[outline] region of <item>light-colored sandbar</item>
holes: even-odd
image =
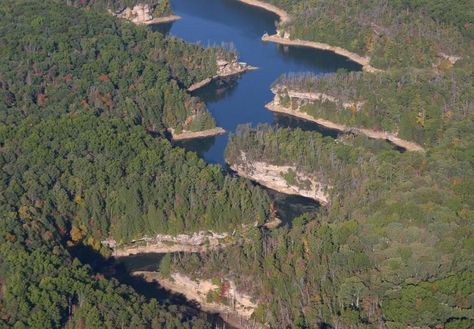
[[[189,139],[203,138],[221,135],[227,133],[224,129],[220,127],[194,132],[190,131],[184,131],[179,133],[175,133],[174,129],[170,128],[169,130],[171,134],[174,141],[188,140]]]
[[[424,148],[418,144],[413,142],[402,139],[392,133],[383,131],[372,130],[372,129],[348,127],[348,126],[332,122],[321,118],[317,118],[301,111],[285,107],[279,104],[279,102],[273,101],[266,105],[266,108],[274,112],[281,113],[311,121],[327,128],[337,130],[346,133],[354,133],[366,135],[368,137],[374,139],[380,139],[387,140],[396,145],[408,151],[413,151],[424,152]]]

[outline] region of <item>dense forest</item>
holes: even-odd
[[[359,54],[370,56],[372,66],[380,68],[403,67],[407,66],[418,67],[429,67],[446,56],[463,57],[467,56],[467,50],[474,37],[473,26],[474,14],[470,0],[453,1],[431,0],[402,0],[392,1],[366,0],[360,1],[346,0],[266,0],[288,11],[292,18],[288,25],[281,27],[290,32],[290,37],[327,43],[335,46],[339,46]]]
[[[216,58],[235,56],[220,48],[205,48],[185,43],[181,40],[170,38],[113,18],[108,14],[71,10],[59,2],[3,1],[0,5],[1,24],[0,30],[0,93],[2,100],[0,104],[1,122],[13,124],[26,117],[37,120],[46,116],[68,113],[85,112],[131,118],[134,122],[154,131],[169,127],[196,131],[216,126],[215,122],[201,101],[188,95],[182,88],[213,75],[217,72]]]
[[[437,144],[456,122],[466,120],[473,122],[474,106],[472,99],[474,92],[474,71],[471,63],[462,69],[455,69],[435,71],[429,70],[394,70],[384,74],[374,74],[358,72],[347,73],[343,72],[333,75],[318,76],[307,74],[290,74],[280,77],[274,84],[273,88],[280,97],[281,105],[305,112],[317,118],[322,118],[352,127],[359,127],[392,132],[405,139],[415,141],[422,145],[431,146]],[[332,97],[338,101],[332,102],[324,99],[319,101],[308,101],[289,97],[288,90],[306,93],[321,93]],[[344,104],[353,104],[352,108]]]
[[[474,157],[473,72],[471,54],[473,12],[466,1],[453,2],[429,1],[335,1],[313,0],[287,1],[271,0],[291,14],[291,20],[284,28],[290,32],[290,37],[324,42],[370,56],[372,65],[389,70],[377,74],[339,72],[333,75],[287,74],[273,84],[283,106],[301,110],[316,117],[351,126],[390,131],[425,146],[427,153],[401,152],[390,147],[387,143],[349,134],[341,135],[335,140],[313,132],[264,126],[253,128],[242,125],[231,138],[226,151],[226,160],[231,164],[243,162],[259,161],[274,165],[290,165],[330,186],[328,204],[317,214],[306,214],[292,221],[291,226],[272,231],[254,231],[259,243],[231,247],[219,252],[175,258],[172,266],[175,270],[194,274],[197,278],[222,277],[235,280],[242,289],[256,297],[260,305],[253,317],[274,327],[318,328],[470,328],[474,326],[474,228],[472,220],[474,216]],[[310,101],[288,96],[290,91],[325,95],[322,101]],[[444,55],[458,55],[461,59],[448,58]]]
[[[190,233],[207,229],[227,231],[264,222],[270,215],[270,201],[265,192],[242,179],[225,175],[219,166],[208,166],[194,154],[171,146],[170,142],[158,134],[149,134],[169,127],[198,130],[215,124],[201,100],[191,97],[184,89],[191,84],[216,73],[216,59],[235,56],[226,50],[187,44],[113,17],[91,2],[76,2],[86,8],[73,8],[70,1],[45,1],[7,0],[0,3],[0,214],[2,218],[0,233],[0,327],[31,328],[211,328],[206,315],[197,311],[147,299],[114,279],[108,279],[77,259],[74,250],[81,247],[106,257],[111,252],[99,242],[109,237],[123,244],[135,238],[163,233]]]
[[[247,236],[226,248],[199,254],[168,255],[158,268],[165,276],[177,271],[197,279],[231,279],[259,304],[252,318],[273,328],[395,329],[410,328],[463,329],[474,328],[474,129],[472,45],[474,15],[469,1],[413,0],[380,1],[376,0],[266,0],[290,12],[291,20],[283,27],[295,38],[326,42],[371,57],[371,64],[386,71],[377,74],[340,72],[323,76],[287,74],[273,84],[284,104],[338,123],[397,132],[399,136],[422,144],[427,152],[401,152],[386,142],[348,134],[327,138],[316,132],[268,126],[242,126],[230,137],[225,156],[229,164],[245,160],[292,166],[328,185],[329,202],[317,213],[305,214],[272,231],[260,225],[276,214],[266,191],[246,180],[225,174],[220,166],[207,164],[195,154],[173,146],[163,135],[165,128],[198,131],[216,126],[204,103],[185,91],[191,85],[217,73],[217,59],[235,59],[236,53],[216,47],[205,48],[154,32],[112,15],[138,4],[148,4],[156,17],[172,13],[169,0],[4,0],[0,2],[0,243],[0,328],[211,328],[205,313],[149,298],[81,261],[76,252],[81,248],[101,257],[108,257],[111,250],[100,242],[110,238],[122,245],[147,235],[191,233],[203,230],[235,232],[244,226]],[[336,98],[335,102],[305,102],[288,96],[288,90],[323,93]],[[221,291],[211,299],[224,302]],[[351,108],[343,103],[362,104]]]
[[[253,315],[261,321],[270,323],[272,327],[313,328],[325,323],[337,328],[375,328],[384,325],[389,328],[422,327],[469,328],[474,325],[473,300],[474,260],[473,256],[474,228],[472,221],[474,214],[474,137],[471,122],[460,121],[427,155],[393,150],[381,141],[370,141],[363,137],[344,136],[336,141],[317,133],[263,126],[254,129],[244,126],[231,138],[226,157],[231,163],[238,152],[245,152],[248,161],[265,161],[272,164],[291,164],[303,171],[326,179],[332,185],[329,204],[318,215],[305,215],[293,221],[291,227],[271,232],[256,232],[260,242],[206,255],[192,255],[175,260],[175,269],[203,277],[231,277],[257,297],[262,308]]]

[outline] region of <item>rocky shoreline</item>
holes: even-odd
[[[239,75],[244,73],[248,71],[256,70],[259,68],[246,64],[248,63],[238,62],[235,60],[230,62],[223,60],[218,60],[217,62],[218,70],[216,75],[207,78],[201,81],[195,83],[190,86],[187,90],[188,92],[192,92],[197,90],[209,84],[216,79],[229,77]]]
[[[297,39],[290,39],[288,32],[283,32],[283,37],[279,36],[279,33],[272,35],[266,34],[262,36],[262,41],[269,42],[273,42],[279,44],[291,46],[307,47],[322,50],[330,51],[342,56],[346,57],[362,66],[365,71],[372,73],[383,72],[383,71],[374,67],[369,64],[370,58],[359,55],[344,48],[314,41],[309,41]],[[257,0],[237,0],[243,3],[260,8],[261,8],[274,13],[279,16],[281,25],[288,23],[291,19],[290,15],[284,10],[268,3]]]
[[[283,166],[279,166],[264,162],[254,161],[248,161],[245,154],[242,154],[240,161],[239,162],[243,164],[230,164],[230,168],[238,174],[239,176],[247,178],[276,191],[291,195],[297,195],[312,199],[324,205],[328,204],[329,200],[329,196],[325,190],[328,188],[316,180],[316,179],[305,174],[297,171],[296,167],[287,165]],[[306,187],[288,184],[283,175],[289,172],[289,170],[294,172],[297,180],[306,183]]]
[[[356,63],[360,64],[365,72],[374,73],[383,72],[383,70],[378,69],[370,65],[370,58],[359,55],[348,50],[344,48],[323,43],[319,42],[302,40],[298,39],[292,39],[285,37],[281,37],[277,35],[270,35],[266,34],[262,36],[262,41],[275,43],[290,46],[306,47],[321,50],[330,51],[334,53],[345,57]]]
[[[226,132],[223,128],[219,127],[215,127],[217,128],[213,128],[205,130],[193,132],[194,131],[183,131],[179,133],[176,133],[174,129],[171,128],[167,130],[171,133],[171,134],[173,141],[179,141],[192,139],[203,138],[221,135],[225,134]]]
[[[196,281],[180,273],[174,273],[169,277],[165,277],[158,272],[142,271],[132,272],[132,275],[141,277],[150,282],[155,282],[167,290],[184,295],[186,299],[198,302],[202,310],[209,312],[218,313],[226,322],[235,327],[243,329],[254,328],[265,328],[264,326],[251,320],[251,317],[258,305],[252,301],[251,297],[237,291],[234,281],[225,280],[219,285],[210,280],[200,280]],[[228,303],[217,303],[209,300],[208,296],[219,292],[220,297],[226,299]],[[221,291],[224,284],[226,287],[225,291]]]
[[[122,257],[145,253],[162,253],[185,252],[203,252],[212,249],[217,249],[227,245],[225,240],[229,237],[229,233],[217,233],[210,231],[201,231],[191,235],[189,234],[180,234],[175,236],[164,234],[159,234],[153,237],[145,237],[133,241],[129,244],[124,246],[118,246],[117,241],[111,239],[100,242],[113,250],[112,256],[117,257]]]
[[[286,107],[280,104],[279,95],[275,95],[274,100],[266,105],[267,109],[274,112],[285,114],[303,119],[314,122],[327,128],[337,130],[344,133],[349,133],[362,134],[373,139],[381,139],[386,140],[399,147],[409,151],[424,152],[424,148],[417,143],[405,140],[399,137],[394,133],[383,131],[379,131],[371,129],[351,127],[324,119],[314,117],[304,112]]]
[[[112,15],[122,19],[126,19],[138,25],[150,25],[167,23],[175,21],[181,19],[181,17],[176,15],[171,15],[160,17],[153,17],[152,12],[154,11],[150,5],[138,3],[133,8],[127,7],[119,12],[112,12],[110,9],[109,11]]]

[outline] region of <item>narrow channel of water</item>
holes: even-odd
[[[235,0],[172,0],[173,11],[183,19],[170,24],[158,26],[154,28],[190,42],[199,43],[205,46],[212,45],[231,44],[236,48],[241,60],[259,68],[258,70],[245,73],[238,81],[226,86],[216,83],[196,91],[195,95],[204,100],[217,122],[218,126],[223,127],[228,133],[234,131],[238,125],[248,123],[254,126],[261,123],[277,124],[281,126],[298,127],[308,130],[315,130],[327,135],[335,134],[315,124],[277,115],[265,109],[264,105],[272,100],[271,85],[282,74],[292,72],[310,72],[318,74],[334,73],[339,69],[360,70],[361,66],[333,53],[308,48],[283,46],[261,42],[261,36],[265,33],[274,34],[276,29],[277,16],[264,10],[243,4]],[[228,139],[227,135],[179,143],[184,147],[197,152],[209,163],[224,164],[224,152]]]
[[[247,72],[238,79],[230,79],[226,81],[216,81],[193,93],[206,102],[208,108],[216,120],[218,125],[228,131],[225,135],[201,139],[197,139],[176,143],[180,146],[197,153],[209,163],[221,164],[226,169],[224,156],[229,134],[235,131],[238,125],[247,123],[256,126],[264,123],[319,132],[326,136],[337,137],[338,133],[307,121],[288,116],[276,114],[264,108],[274,97],[270,89],[273,82],[283,74],[293,72],[311,72],[317,74],[331,74],[339,69],[352,70],[361,70],[361,66],[343,57],[330,52],[301,47],[291,47],[262,42],[261,37],[264,33],[275,34],[278,18],[275,14],[232,0],[172,0],[173,11],[183,19],[172,23],[153,26],[154,30],[169,34],[193,43],[199,43],[204,46],[219,45],[230,45],[237,50],[240,60],[258,67],[258,70]],[[277,206],[280,216],[285,223],[305,212],[315,212],[320,206],[316,201],[297,196],[289,196],[273,191],[268,191]]]

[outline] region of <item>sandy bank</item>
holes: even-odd
[[[325,187],[314,178],[300,172],[298,172],[294,166],[278,166],[263,162],[253,161],[248,161],[244,153],[243,152],[241,160],[242,165],[235,164],[231,164],[231,169],[235,171],[238,175],[255,181],[264,186],[282,193],[293,195],[298,195],[315,200],[323,204],[327,204],[329,197],[325,191]],[[307,187],[303,187],[295,185],[289,185],[282,175],[288,173],[289,169],[296,173],[296,179],[300,182],[306,182]]]
[[[261,8],[274,13],[279,16],[281,24],[282,23],[286,23],[290,21],[290,17],[288,13],[282,9],[279,8],[271,4],[262,1],[254,0],[237,0],[239,1],[246,4],[257,7]]]
[[[272,42],[284,45],[292,46],[307,47],[322,50],[330,51],[347,58],[363,66],[363,70],[372,73],[383,72],[382,70],[375,68],[369,64],[370,58],[361,56],[355,53],[351,52],[346,49],[336,46],[332,46],[328,44],[312,41],[307,41],[298,39],[294,39],[284,38],[277,35],[270,35],[266,34],[262,37],[262,41],[268,42]]]
[[[274,112],[281,113],[293,116],[317,123],[318,124],[327,128],[337,130],[346,133],[353,133],[366,135],[368,137],[374,139],[380,139],[387,140],[396,145],[408,151],[424,151],[423,147],[416,143],[399,138],[396,134],[388,132],[362,128],[358,128],[350,127],[327,120],[321,118],[317,118],[304,112],[285,107],[280,104],[278,96],[275,96],[275,100],[266,105],[266,108]]]
[[[170,278],[165,278],[157,272],[138,271],[131,274],[142,277],[149,282],[157,282],[164,288],[183,295],[189,300],[193,300],[198,302],[204,311],[217,313],[226,321],[233,326],[244,329],[251,328],[264,328],[263,325],[257,324],[250,320],[252,314],[257,307],[257,304],[253,303],[250,297],[238,292],[235,285],[232,281],[225,281],[219,286],[209,280],[203,280],[195,281],[186,276],[179,273],[173,273]],[[208,301],[207,295],[217,292],[228,301],[229,305]],[[226,287],[225,292],[221,290],[224,283]]]
[[[195,132],[189,131],[183,131],[179,133],[176,133],[174,129],[170,128],[169,130],[171,134],[174,141],[188,140],[189,139],[203,138],[215,136],[225,134],[226,132],[223,128],[219,127],[214,128]]]

